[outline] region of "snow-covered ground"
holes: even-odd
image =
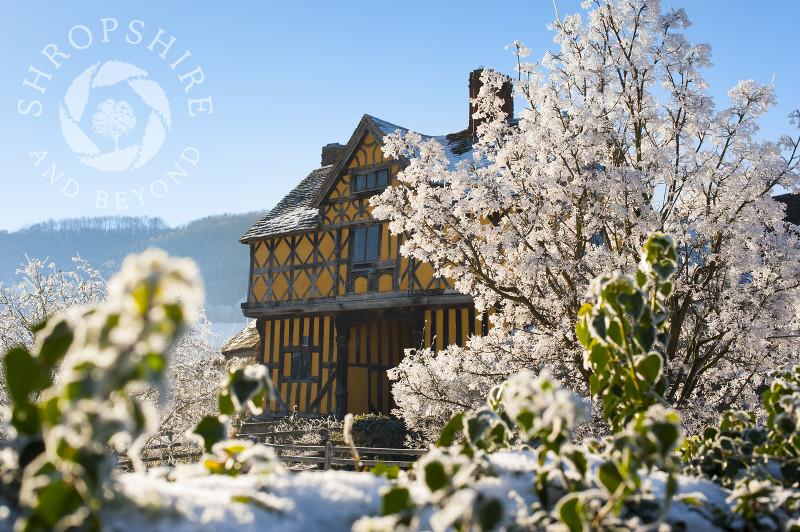
[[[373,474],[341,471],[286,473],[274,473],[234,477],[204,474],[202,465],[183,466],[176,471],[165,469],[119,475],[120,491],[136,504],[117,504],[104,510],[104,522],[111,530],[126,531],[148,530],[170,532],[209,531],[343,532],[351,530],[355,522],[363,517],[379,517],[381,513],[381,495],[390,485],[388,479]],[[535,500],[533,471],[536,467],[534,456],[530,451],[501,451],[488,456],[497,475],[481,478],[470,489],[503,501],[504,524],[508,526],[528,512]],[[714,514],[729,513],[728,491],[710,482],[692,477],[680,476],[680,488],[671,505],[667,520],[673,526],[687,530],[720,530],[712,524]],[[420,530],[438,529],[447,512],[469,511],[467,506],[459,510],[458,505],[449,504],[438,512],[432,507],[421,513]],[[663,498],[664,474],[654,473],[647,482],[654,501]],[[411,498],[421,502],[429,497],[423,485],[411,482]],[[463,502],[468,506],[470,498],[465,497]]]
[[[318,530],[328,532],[349,531],[353,523],[361,516],[380,516],[380,489],[387,484],[386,478],[367,473],[338,471],[285,474],[246,475],[235,478],[221,475],[207,476],[181,476],[180,481],[170,481],[166,470],[143,473],[122,474],[119,478],[122,493],[136,502],[135,506],[121,506],[109,509],[105,523],[113,530],[181,532],[186,531],[233,531],[240,532],[257,531],[306,532]]]

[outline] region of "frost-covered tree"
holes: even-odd
[[[0,360],[10,348],[20,345],[30,349],[33,344],[35,326],[47,318],[73,307],[83,306],[101,301],[106,296],[106,282],[96,269],[78,256],[74,258],[74,270],[66,271],[58,269],[55,263],[47,260],[33,259],[26,256],[27,263],[22,264],[16,271],[19,281],[15,283],[0,283]],[[0,406],[9,403],[6,391],[5,375],[0,371]]]
[[[518,58],[515,96],[524,106],[517,121],[507,121],[497,92],[504,80],[500,74],[485,70],[476,116],[481,117],[474,159],[449,170],[442,146],[415,133],[389,135],[385,141],[387,155],[410,160],[395,186],[373,200],[376,215],[389,220],[392,232],[408,234],[402,253],[430,262],[462,292],[472,294],[479,310],[494,308],[492,332],[485,338],[473,338],[466,349],[452,347],[435,355],[427,350],[411,351],[394,373],[394,393],[402,415],[413,424],[439,420],[475,402],[494,385],[522,367],[538,370],[545,366],[569,387],[583,391],[590,376],[573,330],[590,279],[602,272],[634,272],[646,234],[658,230],[675,236],[680,259],[669,303],[671,341],[665,347],[669,385],[666,397],[677,408],[716,412],[747,398],[765,377],[765,372],[796,356],[785,337],[798,330],[800,245],[796,228],[783,222],[784,208],[771,197],[777,187],[798,190],[798,139],[785,136],[774,142],[758,139],[758,120],[775,102],[772,87],[744,80],[728,92],[730,102],[717,109],[701,72],[711,64],[708,44],[692,45],[680,31],[690,25],[684,9],[663,12],[657,0],[587,1],[588,14],[563,17],[553,23],[557,48],[534,65],[524,61],[530,51],[518,41],[511,46]]]
[[[73,258],[74,269],[66,271],[57,268],[56,264],[47,260],[33,259],[26,256],[27,262],[15,271],[19,280],[15,283],[0,283],[0,352],[4,352],[14,345],[23,345],[30,348],[33,342],[33,326],[47,318],[74,306],[81,306],[97,302],[103,299],[106,293],[106,283],[98,271],[79,256]]]

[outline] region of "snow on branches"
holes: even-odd
[[[496,96],[500,75],[485,70],[477,113],[487,119],[479,128],[475,158],[450,169],[442,147],[413,133],[388,135],[383,149],[389,157],[408,157],[409,164],[398,177],[400,184],[373,199],[376,216],[389,220],[392,232],[408,234],[402,253],[432,263],[440,274],[456,280],[456,288],[474,296],[477,309],[495,308],[489,337],[473,340],[466,349],[452,348],[437,354],[420,352],[408,357],[395,372],[395,394],[401,413],[417,419],[424,410],[439,420],[518,369],[548,366],[557,378],[575,390],[584,390],[591,373],[581,364],[580,347],[572,331],[590,279],[602,272],[632,273],[640,259],[639,251],[651,230],[673,234],[679,256],[674,291],[669,300],[671,342],[666,346],[669,401],[678,408],[723,409],[738,401],[756,402],[751,393],[769,370],[796,357],[785,337],[798,331],[800,251],[797,228],[783,222],[784,208],[771,197],[777,187],[798,190],[798,138],[785,136],[776,143],[758,139],[758,120],[776,103],[772,87],[745,80],[729,91],[730,104],[717,110],[701,72],[710,65],[710,45],[690,43],[681,31],[690,24],[684,10],[662,12],[659,2],[640,0],[621,2],[587,1],[588,14],[568,16],[554,22],[556,48],[535,65],[523,61],[530,51],[518,42],[511,45],[518,58],[515,97],[525,105],[517,121],[507,122]],[[493,357],[496,371],[481,379],[473,379]],[[439,389],[416,380],[432,383],[465,380]],[[458,366],[458,377],[443,374]]]

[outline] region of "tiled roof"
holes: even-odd
[[[232,338],[221,348],[221,352],[226,356],[240,356],[244,354],[248,351],[254,351],[253,356],[257,355],[260,341],[259,335],[256,326],[256,320],[252,320],[251,322]]]
[[[312,229],[318,226],[319,209],[309,208],[314,196],[325,179],[333,166],[329,165],[313,171],[239,240],[244,243],[254,239],[292,232]]]
[[[437,141],[444,147],[446,155],[450,163],[447,168],[454,170],[457,163],[463,160],[472,160],[472,154],[475,137],[471,135],[467,129],[459,132],[445,135],[435,136],[420,134],[423,139],[433,139]],[[391,134],[398,130],[403,134],[409,133],[409,129],[393,124],[370,115],[366,115],[385,136]]]
[[[395,132],[396,130],[400,130],[404,134],[408,132],[408,129],[391,123],[378,118],[371,115],[364,115],[368,117],[383,134],[385,136]]]
[[[334,167],[344,168],[345,160],[339,160],[336,164],[323,167],[313,171],[239,240],[244,243],[263,238],[299,231],[311,230],[319,226],[319,210],[312,206],[316,197],[321,199],[326,183],[332,183],[335,176],[329,175]],[[473,148],[475,139],[465,130],[456,133],[438,136],[420,135],[426,139],[436,139],[445,149],[445,153],[449,161],[448,169],[454,170],[459,161],[472,160]],[[410,130],[370,115],[364,115],[357,131],[371,131],[374,135],[379,134],[385,136],[399,130],[404,134]],[[354,147],[359,139],[355,134],[347,145]]]

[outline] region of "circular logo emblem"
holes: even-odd
[[[59,115],[62,133],[67,143],[82,163],[99,170],[116,172],[126,170],[135,171],[156,155],[162,146],[171,127],[171,119],[169,103],[163,90],[157,82],[147,79],[148,73],[132,64],[118,61],[107,61],[102,64],[98,63],[88,68],[75,78],[67,90],[63,101],[59,106]],[[117,99],[101,96],[104,91],[109,95],[115,86],[117,90],[112,93]],[[128,87],[119,98],[119,85]]]

